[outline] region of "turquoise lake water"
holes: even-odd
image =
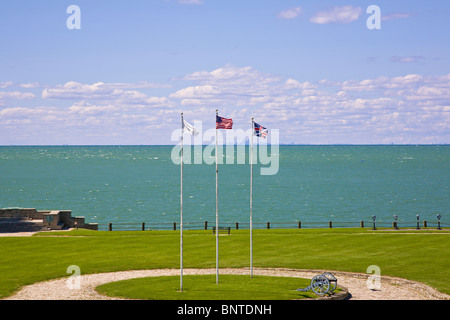
[[[379,222],[391,223],[393,215],[397,214],[400,222],[414,223],[418,213],[421,220],[436,221],[436,214],[441,214],[443,222],[449,218],[450,145],[433,146],[279,146],[279,169],[276,175],[260,175],[261,164],[254,164],[253,187],[253,220],[255,224],[294,222],[348,222],[371,221],[374,214]],[[173,163],[171,159],[172,146],[32,146],[8,147],[0,147],[0,207],[22,207],[42,210],[59,209],[72,210],[72,216],[84,216],[87,222],[106,223],[168,223],[179,222],[180,200],[180,166]],[[200,223],[206,220],[215,223],[215,165],[203,164],[184,164],[183,204],[184,223]],[[221,223],[249,222],[250,167],[246,153],[246,164],[219,164],[219,213]]]

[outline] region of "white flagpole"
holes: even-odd
[[[253,195],[252,190],[252,186],[253,178],[252,180],[253,172],[253,145],[254,123],[254,119],[252,116],[251,121],[251,125],[252,127],[251,132],[251,136],[250,157],[250,275],[252,279],[253,277],[253,248],[252,229],[252,201]]]
[[[183,289],[183,130],[183,113],[181,113],[181,123],[182,127],[181,134],[181,163],[180,167],[181,172],[180,173],[180,186],[181,184],[180,191],[180,290],[182,293]]]
[[[219,238],[218,236],[219,232],[218,202],[218,149],[218,135],[217,124],[216,126],[216,148],[215,152],[216,158],[216,231],[216,280],[216,284],[220,283],[219,282]],[[216,109],[216,120],[217,122],[218,110],[218,109]]]

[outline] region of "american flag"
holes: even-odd
[[[266,138],[266,137],[268,133],[268,129],[262,126],[255,122],[254,123],[254,133],[256,136]]]
[[[233,121],[232,119],[229,119],[221,117],[217,115],[216,116],[216,129],[232,129]]]

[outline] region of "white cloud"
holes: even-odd
[[[358,92],[371,91],[386,89],[397,89],[410,87],[415,86],[425,81],[423,77],[417,74],[407,74],[409,75],[394,77],[385,77],[383,76],[372,79],[367,79],[360,81],[351,80],[340,82],[327,82],[326,84],[341,88],[346,91],[354,91]]]
[[[208,98],[213,97],[219,95],[223,93],[222,91],[218,89],[218,87],[210,85],[204,85],[200,86],[195,86],[189,87],[179,90],[176,92],[171,94],[170,97],[171,98],[187,99],[194,98],[198,99],[203,98]]]
[[[394,87],[403,86],[409,86],[414,85],[420,83],[424,81],[424,77],[420,75],[416,74],[408,74],[408,75],[389,78],[385,77],[385,82],[391,82],[390,87],[396,86]],[[439,77],[438,77],[430,81],[434,81],[439,79]]]
[[[0,110],[0,125],[26,125],[32,123],[40,123],[41,119],[44,123],[48,123],[47,118],[55,114],[55,110],[53,108],[43,107],[11,107]]]
[[[11,81],[7,81],[5,82],[0,82],[0,88],[6,88],[12,86],[14,83]]]
[[[140,81],[142,82],[132,83],[109,83],[103,84],[105,87],[117,89],[137,89],[156,88],[170,88],[171,86],[167,84],[162,84],[149,82],[145,81]]]
[[[200,85],[187,87],[172,94],[171,98],[181,99],[181,104],[197,110],[203,106],[211,107],[225,105],[230,106],[235,110],[245,107],[269,127],[283,129],[286,135],[299,136],[303,139],[299,142],[314,143],[389,143],[393,142],[404,143],[429,143],[431,135],[435,138],[440,136],[441,142],[448,138],[448,132],[437,135],[432,129],[435,124],[442,129],[442,119],[449,119],[449,112],[445,102],[450,100],[449,83],[450,75],[427,77],[416,74],[411,74],[395,77],[380,77],[362,80],[330,81],[325,79],[316,83],[302,82],[292,78],[284,79],[276,76],[264,74],[250,67],[240,68],[228,66],[208,72],[204,71],[187,75],[184,80],[195,80]],[[430,128],[430,133],[422,135],[424,124]],[[438,103],[440,107],[430,104],[430,100]],[[294,120],[298,125],[292,125]]]
[[[242,83],[247,84],[252,81],[263,82],[270,82],[277,81],[281,78],[274,76],[264,74],[256,70],[249,66],[241,68],[228,64],[223,67],[209,72],[207,71],[201,71],[192,73],[185,76],[180,79],[182,80],[195,81],[201,83]]]
[[[2,110],[0,110],[0,118],[19,117],[27,116],[31,113],[35,113],[35,110],[34,110],[30,108],[17,107],[13,108],[6,108]]]
[[[93,105],[84,101],[82,101],[74,104],[68,109],[69,113],[83,115],[97,115],[110,113],[119,111],[121,109],[117,106],[111,105]]]
[[[170,132],[179,127],[179,113],[183,111],[190,121],[204,120],[203,130],[214,126],[214,114],[217,107],[224,116],[232,117],[236,128],[247,128],[250,117],[254,115],[258,122],[271,129],[280,129],[282,142],[318,143],[411,143],[450,142],[450,74],[438,76],[426,76],[418,74],[409,74],[393,77],[383,76],[358,80],[334,81],[324,80],[312,82],[265,73],[249,66],[241,67],[227,65],[210,71],[197,71],[173,81],[180,87],[171,93],[160,97],[150,97],[126,84],[109,84],[105,83],[85,84],[73,82],[47,88],[40,106],[0,107],[0,143],[5,143],[4,133],[20,131],[23,136],[27,131],[30,139],[45,133],[48,127],[59,128],[75,141],[88,133],[103,139],[118,138],[110,143],[124,142],[130,139],[127,143],[150,143],[143,136],[152,137],[152,142],[170,143]],[[58,107],[50,106],[53,102],[44,97],[59,98]],[[19,93],[7,93],[8,98],[26,97]],[[84,140],[79,143],[101,143],[108,140]],[[76,100],[68,102],[69,97]]]
[[[450,99],[450,85],[447,87],[423,86],[416,89],[408,89],[401,92],[405,97],[406,100],[413,101],[421,101],[423,102],[432,100],[438,103],[449,103]]]
[[[84,84],[72,81],[70,81],[63,85],[58,85],[52,88],[47,88],[42,91],[42,98],[49,99],[90,100],[99,100],[110,103],[130,105],[128,104],[168,107],[172,106],[170,101],[165,97],[150,97],[140,91],[134,90],[125,90],[123,89],[140,88],[160,88],[168,86],[144,82],[135,84],[119,83],[107,83],[99,82],[92,84]]]
[[[104,98],[114,93],[112,88],[106,87],[104,83],[100,82],[91,85],[78,83],[79,82],[70,81],[63,85],[58,85],[53,88],[47,88],[42,91],[42,98],[47,99],[81,99],[88,98],[93,99]]]
[[[104,99],[109,97],[112,98],[124,95],[134,96],[141,98],[145,96],[137,91],[126,91],[123,89],[142,88],[158,88],[167,87],[167,86],[145,82],[135,84],[123,83],[108,83],[98,82],[91,85],[70,81],[63,85],[57,85],[56,87],[43,89],[42,97],[48,99]]]
[[[290,78],[285,82],[285,88],[288,89],[300,89],[302,90],[313,89],[317,88],[317,85],[313,85],[312,83],[308,82],[304,82],[302,83],[294,79]]]
[[[277,14],[277,17],[281,19],[292,19],[297,17],[298,15],[302,13],[302,8],[300,7],[296,7],[288,9],[282,11]]]
[[[312,17],[311,17],[310,21],[317,24],[340,23],[349,23],[358,20],[359,16],[361,15],[362,11],[361,7],[355,7],[348,5],[349,6],[336,7],[336,6],[327,11],[321,11],[317,13]]]
[[[0,102],[1,100],[12,99],[31,99],[35,98],[35,95],[33,93],[14,91],[10,91],[12,92],[0,92]]]
[[[35,88],[40,87],[40,84],[37,82],[28,82],[30,83],[26,83],[20,84],[21,87],[26,88]]]
[[[225,104],[233,104],[237,106],[242,106],[246,104],[254,105],[277,91],[276,86],[282,85],[281,78],[271,75],[262,73],[250,67],[245,67],[239,68],[232,65],[228,65],[211,71],[201,71],[186,75],[180,80],[189,81],[194,81],[197,85],[184,88],[173,93],[168,97],[179,99],[182,105],[204,105],[217,106]]]

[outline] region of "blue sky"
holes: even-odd
[[[353,1],[229,0],[37,1],[24,0],[0,2],[0,145],[71,144],[174,144],[170,134],[179,127],[181,111],[188,122],[203,121],[203,129],[214,128],[215,108],[223,117],[232,117],[236,128],[248,129],[250,117],[270,129],[280,129],[280,143],[318,144],[419,144],[450,143],[450,44],[448,40],[450,5],[449,1]],[[81,29],[69,30],[65,22],[72,14],[65,12],[72,3],[80,8]],[[366,11],[371,4],[381,9],[381,29],[369,30],[365,22],[372,15]]]

